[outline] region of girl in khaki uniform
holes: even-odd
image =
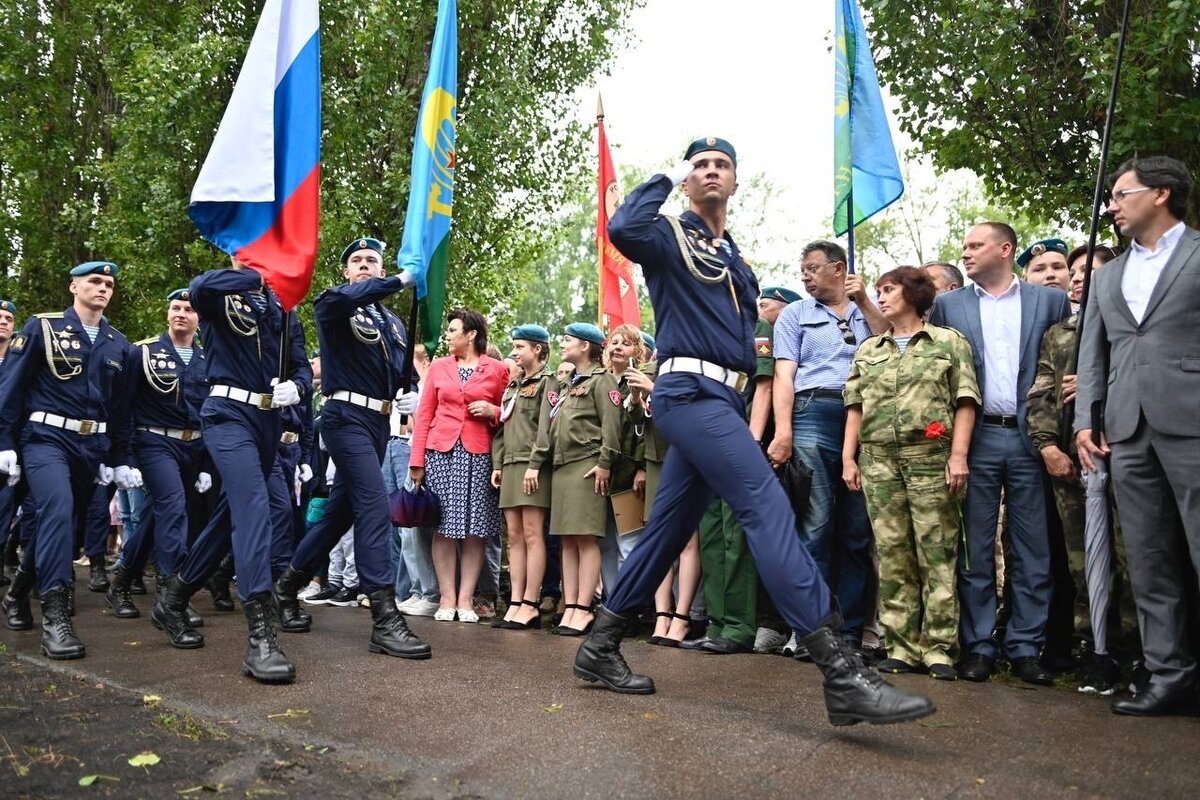
[[[575,374],[570,384],[563,387],[561,395],[546,393],[551,405],[551,435],[554,468],[551,486],[551,534],[561,537],[563,597],[566,609],[557,631],[561,635],[578,636],[589,630],[594,619],[592,601],[599,579],[601,557],[598,538],[605,535],[611,469],[620,456],[621,421],[620,406],[622,399],[615,379],[601,364],[604,336],[597,326],[586,323],[573,323],[567,326],[561,341],[561,359],[575,364]]]
[[[500,490],[500,507],[504,512],[509,540],[509,565],[512,598],[504,618],[493,623],[493,627],[520,630],[540,628],[539,598],[546,565],[546,552],[543,534],[546,512],[550,505],[550,469],[548,463],[551,404],[546,399],[559,383],[546,364],[549,352],[549,333],[543,326],[530,324],[514,328],[512,354],[520,370],[505,391],[501,405],[501,430],[493,440],[492,457],[493,462],[492,485]]]

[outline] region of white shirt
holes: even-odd
[[[1164,269],[1182,236],[1186,225],[1181,221],[1161,236],[1155,250],[1150,250],[1134,240],[1126,260],[1121,289],[1134,319],[1140,324],[1143,320],[1150,297]]]
[[[994,297],[977,284],[972,285],[979,299],[979,304],[984,353],[983,408],[984,415],[1017,415],[1017,383],[1020,359],[1020,336],[1022,316],[1020,293],[1020,282],[1014,274],[1010,286]]]

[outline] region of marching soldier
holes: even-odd
[[[281,431],[279,408],[299,403],[302,394],[310,390],[311,374],[296,316],[285,311],[260,274],[234,260],[232,269],[213,270],[194,279],[189,288],[189,299],[204,328],[209,393],[201,408],[202,439],[222,481],[222,494],[208,523],[153,608],[152,621],[166,632],[172,645],[184,649],[203,647],[204,638],[186,623],[187,601],[205,582],[232,542],[239,595],[248,622],[248,642],[242,671],[262,682],[284,682],[294,680],[295,667],[279,646],[270,608],[270,555],[272,528],[267,482],[275,466]],[[281,352],[285,325],[290,327],[287,352]],[[286,378],[279,379],[281,361]]]
[[[407,270],[394,277],[383,277],[383,243],[373,238],[360,238],[345,248],[341,256],[345,283],[321,293],[314,302],[320,350],[326,355],[322,364],[322,388],[325,399],[321,416],[321,436],[338,470],[323,515],[299,543],[291,563],[275,583],[274,596],[283,619],[294,618],[298,612],[297,592],[309,582],[313,571],[353,524],[355,558],[360,587],[369,597],[373,623],[369,643],[369,651],[410,659],[430,658],[431,648],[412,633],[396,606],[393,568],[390,553],[391,521],[381,466],[389,435],[389,419],[394,401],[401,415],[416,411],[418,394],[401,383],[407,337],[403,323],[382,305],[383,300],[415,284]]]
[[[15,497],[18,490],[5,479],[0,479],[0,558],[5,553],[11,525],[16,509]],[[9,300],[0,300],[0,375],[3,375],[3,368],[15,327],[16,304]],[[9,585],[9,580],[4,570],[4,564],[0,560],[0,586]]]
[[[162,591],[183,560],[187,546],[189,488],[203,494],[212,487],[212,475],[202,440],[200,410],[208,391],[205,351],[195,339],[199,323],[187,289],[178,289],[168,294],[167,330],[156,336],[137,342],[128,352],[125,368],[132,383],[133,452],[148,490],[148,507],[144,509],[136,529],[128,533],[113,579],[106,594],[106,602],[118,618],[134,618],[141,615],[131,599],[132,579],[141,573],[152,548],[159,573],[157,587]]]
[[[92,496],[97,478],[103,483],[115,480],[121,489],[141,486],[141,477],[131,465],[127,375],[123,364],[129,341],[102,315],[113,295],[118,267],[109,261],[84,262],[70,271],[73,305],[62,312],[34,315],[11,342],[0,382],[0,471],[13,477],[22,462],[36,514],[36,527],[29,543],[26,564],[34,564],[42,603],[43,629],[41,652],[51,659],[73,659],[85,656],[85,646],[76,634],[69,613],[68,587],[73,583],[72,558],[76,513],[83,511]],[[23,565],[3,603],[10,627],[32,627],[28,596],[35,576]]]
[[[892,688],[873,669],[862,664],[841,635],[842,622],[816,564],[796,535],[794,514],[782,488],[749,431],[738,389],[743,389],[754,366],[753,332],[756,319],[757,281],[725,230],[728,199],[737,189],[735,150],[729,142],[715,137],[694,141],[670,176],[659,173],[631,193],[609,224],[612,241],[625,255],[643,266],[656,315],[659,368],[654,390],[655,422],[670,444],[651,520],[598,614],[594,629],[576,654],[574,675],[619,692],[645,694],[655,691],[652,679],[631,672],[620,652],[620,643],[639,609],[645,608],[694,530],[714,493],[727,500],[742,526],[762,577],[786,621],[799,633],[825,678],[825,701],[833,725],[895,722],[922,717],[935,711],[932,701]],[[675,185],[683,181],[691,209],[677,218],[658,214]]]

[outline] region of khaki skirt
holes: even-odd
[[[527,463],[513,463],[502,467],[499,507],[503,509],[530,506],[542,508],[551,508],[551,468],[544,467],[539,471],[538,488],[532,495],[525,495],[523,488],[523,481],[527,467]]]
[[[588,535],[601,537],[605,535],[609,498],[605,495],[597,495],[594,490],[594,477],[582,477],[597,464],[595,460],[588,458],[554,468],[551,484],[551,508],[550,531],[552,535]]]
[[[649,521],[661,478],[663,463],[647,461],[645,465],[646,475],[644,508],[643,515],[643,521]]]

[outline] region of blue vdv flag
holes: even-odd
[[[834,230],[839,237],[849,230],[849,211],[852,200],[854,225],[859,224],[897,200],[903,194],[904,185],[887,120],[869,43],[856,0],[834,0],[837,4],[835,28],[836,43],[835,94],[835,193]]]

